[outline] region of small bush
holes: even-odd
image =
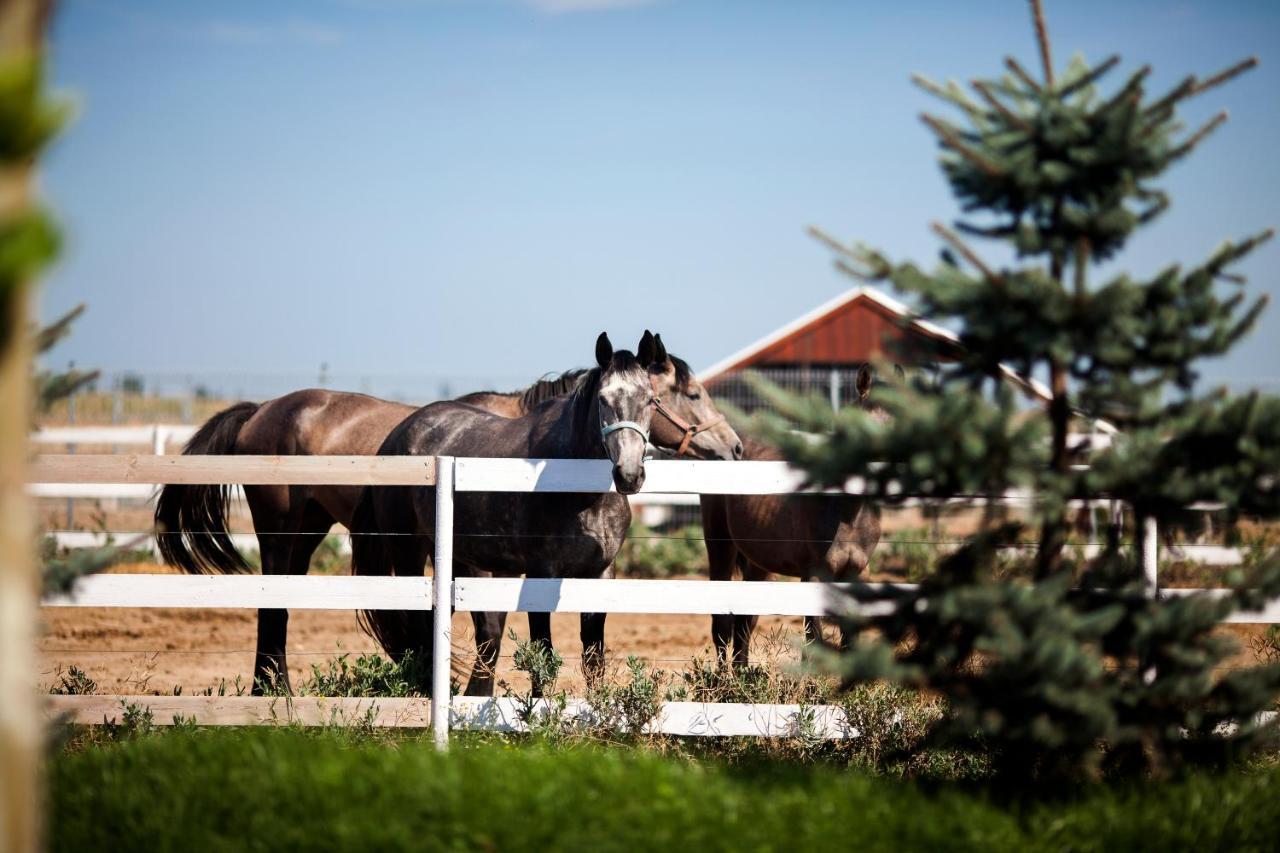
[[[637,522],[633,522],[615,563],[618,574],[624,577],[657,579],[707,573],[708,567],[703,531],[700,525],[690,525],[669,533],[660,534]]]
[[[393,698],[425,696],[430,690],[429,662],[421,663],[410,652],[398,663],[376,654],[361,654],[353,661],[345,654],[321,664],[312,665],[310,676],[294,691],[298,695],[345,697],[372,697]]]
[[[605,682],[597,685],[589,691],[588,700],[599,728],[610,731],[622,731],[634,737],[642,734],[645,727],[657,718],[662,709],[663,697],[662,686],[666,679],[666,674],[659,670],[650,670],[640,658],[632,656],[628,658],[626,663],[629,679],[626,683],[618,685]]]
[[[90,695],[97,692],[97,683],[75,664],[69,666],[65,673],[59,668],[55,674],[58,680],[50,689],[50,694],[61,695]]]

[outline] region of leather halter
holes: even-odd
[[[684,433],[675,455],[684,456],[692,440],[699,434],[713,428],[726,420],[725,416],[719,413],[712,419],[694,424],[690,424],[668,407],[661,399],[661,394],[658,387],[658,376],[650,373],[650,379],[653,390],[653,397],[650,404],[654,409],[655,413],[663,416]]]

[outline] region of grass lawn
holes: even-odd
[[[427,740],[363,740],[346,733],[261,730],[178,730],[60,753],[49,760],[49,837],[52,850],[526,850],[622,850],[959,849],[963,848],[1073,850],[1133,849],[1272,850],[1280,836],[1280,769],[1148,784],[1128,789],[1092,787],[1070,801],[1017,806],[997,805],[979,791],[958,784],[924,789],[908,783],[848,770],[780,763],[723,764],[674,759],[647,749],[543,746],[536,743],[460,740],[446,756],[435,753]]]

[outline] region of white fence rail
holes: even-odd
[[[376,722],[385,725],[420,725],[428,713],[438,744],[446,745],[450,727],[513,730],[519,726],[510,701],[450,698],[451,611],[666,613],[691,614],[825,615],[841,598],[822,585],[799,583],[550,579],[454,578],[452,571],[453,497],[459,491],[598,492],[614,490],[609,462],[581,460],[429,459],[414,457],[163,457],[82,455],[41,457],[33,467],[33,479],[66,483],[338,483],[388,485],[437,484],[434,578],[360,577],[101,575],[81,579],[70,594],[46,599],[46,606],[102,607],[205,607],[433,610],[434,655],[433,704],[399,705],[393,700],[360,699],[328,704],[307,700],[260,700],[249,697],[190,697],[198,702],[173,704],[179,697],[129,697],[129,701],[214,724],[257,719],[286,701],[299,710],[300,723],[378,706]],[[644,493],[786,493],[796,491],[804,477],[783,462],[648,462]],[[673,734],[788,734],[796,730],[799,706],[707,705],[699,703],[667,703],[653,730]],[[806,729],[836,738],[852,734],[838,707],[804,708]],[[106,703],[123,701],[122,697],[62,697],[53,707],[98,721]],[[1238,613],[1228,621],[1280,623],[1280,602],[1273,602],[1260,613]],[[238,702],[225,714],[208,710],[233,698]],[[1161,596],[1187,595],[1197,590],[1162,590]],[[1145,550],[1155,548],[1153,529],[1144,538]],[[851,480],[846,490],[857,494],[861,484]],[[585,705],[575,704],[573,714],[590,713]]]
[[[156,455],[163,455],[169,444],[182,444],[190,440],[198,430],[197,426],[177,424],[148,424],[150,425],[44,427],[30,435],[30,441],[37,444],[84,445],[150,445]]]

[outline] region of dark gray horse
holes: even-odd
[[[616,494],[561,494],[461,493],[456,496],[454,557],[458,573],[491,572],[496,575],[553,578],[598,578],[608,575],[632,517],[624,495],[638,492],[644,480],[644,452],[652,423],[666,430],[663,444],[704,457],[733,459],[743,452],[736,434],[720,419],[690,426],[667,414],[655,419],[665,384],[676,372],[659,341],[646,332],[636,354],[614,350],[603,333],[597,341],[595,366],[568,395],[542,403],[527,415],[510,419],[461,402],[434,403],[418,410],[393,430],[379,450],[380,455],[446,455],[466,457],[611,459]],[[433,544],[435,496],[434,487],[372,487],[366,490],[353,519],[353,573],[421,575]],[[361,621],[395,660],[410,652],[430,659],[427,614],[396,611],[363,612]],[[489,695],[504,619],[499,617],[488,624],[477,623],[478,656],[467,693]],[[581,614],[585,670],[591,678],[602,669],[605,614]],[[531,638],[550,647],[550,613],[529,613]]]

